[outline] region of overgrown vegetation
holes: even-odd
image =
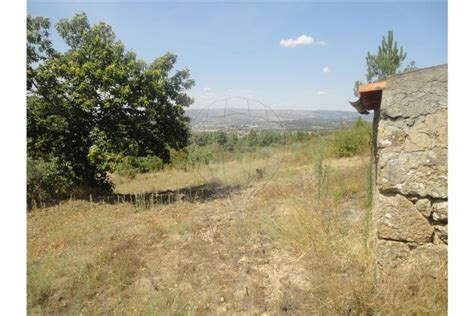
[[[74,200],[48,209],[28,213],[28,308],[30,314],[141,314],[165,313],[174,314],[264,313],[278,314],[286,311],[297,314],[350,315],[446,314],[446,282],[441,268],[439,276],[425,275],[422,269],[393,269],[384,284],[378,283],[375,274],[371,217],[367,202],[370,187],[367,178],[369,159],[367,155],[339,158],[334,155],[335,135],[331,133],[323,135],[312,135],[304,140],[268,147],[273,157],[281,157],[281,164],[275,176],[254,181],[251,187],[227,193],[228,187],[237,187],[246,180],[239,176],[245,173],[250,165],[254,168],[265,165],[265,159],[254,157],[251,151],[245,152],[241,161],[228,159],[223,163],[230,180],[214,188],[193,170],[198,167],[186,162],[186,168],[167,167],[157,173],[138,174],[134,179],[114,174],[117,193],[122,194],[162,191],[184,192],[207,185],[209,189],[193,191],[211,196],[203,200],[178,199],[155,204],[145,209],[129,203],[108,204]],[[212,168],[218,161],[210,159],[208,168]],[[215,173],[223,181],[222,173]]]
[[[190,145],[182,149],[170,149],[169,164],[165,163],[160,157],[152,155],[141,157],[101,152],[95,144],[89,149],[88,160],[95,165],[100,165],[103,170],[108,170],[108,173],[129,178],[133,178],[142,173],[158,172],[166,168],[182,170],[190,170],[196,167],[207,166],[214,162],[224,163],[228,161],[239,160],[247,155],[268,149],[287,148],[300,154],[305,146],[309,153],[318,153],[318,147],[321,141],[326,142],[325,155],[329,157],[351,157],[355,155],[368,154],[370,150],[371,132],[370,124],[360,119],[350,125],[339,130],[328,132],[314,133],[296,132],[262,131],[252,130],[246,133],[228,132],[221,131],[213,132],[192,132]],[[29,175],[28,186],[28,200],[31,206],[34,203],[68,197],[76,184],[73,169],[69,167],[69,173],[63,168],[56,171],[54,182],[46,176]],[[306,154],[305,160],[312,159]],[[28,170],[36,171],[29,166]],[[59,162],[55,162],[55,166],[60,164]]]
[[[49,19],[28,16],[27,70],[28,160],[27,199],[34,209],[36,202],[63,199],[60,203],[28,213],[28,280],[27,297],[29,314],[279,314],[283,313],[333,315],[446,314],[445,266],[428,276],[423,272],[424,262],[412,268],[390,269],[383,285],[376,280],[371,219],[372,171],[369,156],[372,138],[370,125],[361,119],[337,131],[314,134],[251,130],[244,132],[190,132],[184,110],[192,101],[186,93],[193,84],[186,69],[170,74],[176,62],[176,55],[166,54],[148,65],[126,49],[106,23],[90,25],[85,14],[78,14],[70,20],[60,20],[55,27],[68,46],[65,52],[55,51],[49,38]],[[384,37],[378,56],[367,55],[368,80],[379,79],[397,69],[406,56],[394,43],[390,32],[387,41]],[[95,202],[92,195],[75,199],[73,191],[99,189],[114,199]],[[209,171],[210,179],[203,177],[202,170]]]
[[[372,129],[371,125],[359,118],[358,120],[354,122],[352,126],[336,131],[334,137],[334,141],[332,150],[336,157],[350,157],[355,155],[364,154],[368,154],[370,150],[372,138]]]
[[[372,173],[372,167],[368,158],[363,164],[352,164],[348,162],[342,165],[332,165],[327,153],[331,143],[319,142],[314,158],[314,186],[306,188],[289,198],[290,210],[281,215],[269,228],[276,240],[295,252],[295,256],[305,262],[310,270],[311,292],[315,299],[313,307],[316,314],[329,315],[394,315],[407,314],[411,315],[424,314],[447,315],[447,267],[441,266],[429,273],[424,269],[434,258],[422,258],[420,262],[394,267],[385,267],[383,283],[376,276],[376,264],[374,250],[371,205],[366,199],[372,198],[371,176],[365,176]]]
[[[27,164],[27,200],[31,203],[50,200],[59,197],[67,197],[73,188],[75,175],[70,164],[54,159],[50,161],[38,160],[34,160],[28,157]]]
[[[124,175],[130,177],[134,177],[137,173],[157,172],[163,169],[164,165],[162,159],[158,158],[160,157],[152,156],[141,157],[125,156],[111,168],[111,172],[114,172],[120,175]]]

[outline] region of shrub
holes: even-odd
[[[56,159],[49,161],[41,160],[37,160],[27,157],[27,202],[30,207],[34,201],[49,201],[67,196],[68,192],[73,188],[76,177],[73,171],[71,164],[67,162],[63,162]]]
[[[136,157],[130,156],[126,156],[122,158],[121,159],[121,160],[115,163],[111,171],[120,175],[130,177],[134,177],[138,172],[138,165]]]
[[[189,160],[191,161],[192,165],[196,165],[203,164],[208,165],[211,160],[213,159],[213,155],[211,150],[209,146],[205,146],[201,147],[202,146],[195,147],[197,146],[191,146],[189,152]]]
[[[150,172],[156,172],[162,170],[164,165],[162,159],[156,156],[147,156],[143,157],[139,157],[137,158],[138,162],[138,167],[141,173]]]
[[[171,165],[175,168],[181,170],[186,170],[188,166],[189,162],[189,154],[187,150],[180,150],[170,149],[170,151]]]
[[[112,171],[124,176],[130,177],[134,177],[137,173],[156,172],[162,170],[164,166],[162,159],[156,156],[135,157],[133,156],[125,156],[118,161],[113,167]]]
[[[359,119],[355,121],[351,127],[340,130],[335,132],[334,136],[333,147],[333,154],[337,157],[350,157],[359,154],[366,153],[370,151],[371,142],[372,138],[372,130],[370,125],[366,122],[359,118]]]

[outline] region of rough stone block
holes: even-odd
[[[448,251],[447,246],[442,244],[438,245],[431,244],[427,244],[418,247],[412,250],[409,259],[407,263],[413,266],[422,266],[424,271],[434,277],[439,277],[441,273],[447,278]]]
[[[380,268],[394,268],[399,266],[405,262],[409,257],[410,253],[409,246],[405,243],[400,242],[383,240],[379,240],[376,247],[376,253],[377,263]]]
[[[447,108],[447,66],[440,66],[420,70],[396,76],[390,77],[382,96],[381,117],[389,117],[393,119],[400,118],[415,118],[419,116],[437,112],[438,111]]]
[[[379,149],[402,145],[405,141],[407,135],[404,130],[392,122],[384,120],[381,120],[379,123],[378,129],[377,146]]]
[[[423,216],[416,208],[414,204],[401,195],[392,196],[388,196],[379,195],[377,199],[375,214],[377,236],[381,239],[383,239],[421,244],[431,242],[433,234],[433,228]]]
[[[447,110],[443,110],[438,112],[417,118],[413,126],[404,130],[406,134],[406,141],[401,149],[404,151],[416,151],[435,148],[435,147],[447,149]]]
[[[447,151],[444,149],[435,149],[429,150],[410,152],[382,152],[379,154],[378,167],[378,181],[377,186],[380,192],[395,192],[407,195],[417,195],[421,197],[430,196],[436,198],[447,198]]]

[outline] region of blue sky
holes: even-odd
[[[354,98],[352,91],[355,80],[365,80],[365,57],[368,51],[375,52],[383,36],[390,30],[394,31],[395,38],[407,52],[406,64],[413,59],[419,68],[447,63],[447,2],[342,2],[290,3],[168,3],[146,2],[133,3],[115,2],[92,3],[28,2],[28,14],[50,17],[53,24],[61,18],[71,18],[76,12],[86,11],[91,23],[103,21],[111,25],[118,38],[140,58],[149,62],[170,50],[178,55],[177,69],[189,68],[196,85],[189,93],[196,99],[192,107],[203,107],[215,100],[229,96],[244,96],[257,99],[275,109],[352,110],[347,101]],[[66,49],[65,45],[54,31],[53,42],[58,49]]]

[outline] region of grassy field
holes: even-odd
[[[399,271],[385,284],[378,283],[375,275],[371,213],[368,193],[369,153],[349,158],[335,158],[326,152],[324,143],[315,137],[301,142],[268,148],[259,155],[248,153],[237,159],[215,160],[210,165],[181,170],[170,168],[157,173],[139,174],[132,179],[114,175],[115,195],[108,201],[70,200],[54,206],[28,212],[28,313],[33,315],[48,314],[177,314],[290,314],[307,315],[446,314],[446,283],[441,281],[428,286],[425,277],[412,271]]]

